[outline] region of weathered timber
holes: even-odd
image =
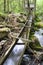
[[[5,38],[3,37],[7,36],[10,31],[10,29],[5,27],[6,28],[0,28],[0,39]]]
[[[29,20],[26,22],[25,23],[23,27],[21,28],[20,32],[17,37],[13,37],[17,39],[14,40],[14,43],[11,45],[10,50],[9,50],[4,54],[7,56],[4,56],[2,62],[1,60],[1,65],[2,65],[5,60],[6,57],[6,60],[8,56],[13,48],[14,48],[15,42],[16,42],[21,38],[24,42],[25,40],[25,45],[24,43],[25,46],[23,51],[20,57],[21,60],[18,61],[21,61],[17,63],[17,65],[21,63],[22,58],[25,50],[27,46],[27,43],[29,43],[29,40],[22,38],[21,37],[23,32],[26,27],[25,27],[27,24],[28,23],[30,28],[29,28],[29,32],[30,30],[32,22],[32,16],[30,16]],[[29,34],[31,32],[27,33]],[[29,39],[29,38],[28,37],[28,39]],[[8,51],[9,51],[9,52],[8,53]]]
[[[4,57],[3,55],[0,59],[0,65],[2,65],[4,61],[8,55],[12,48],[15,44],[16,38],[12,43],[9,49],[8,49],[4,55]]]

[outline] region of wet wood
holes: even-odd
[[[15,44],[16,38],[12,43],[9,48],[5,53],[4,56],[0,57],[0,65],[2,65],[7,56],[12,48]]]
[[[21,57],[17,65],[20,65],[23,55],[25,50],[27,46],[28,43],[29,45],[29,39],[28,37],[28,42],[25,43],[25,49],[24,48],[22,55],[21,53]],[[30,16],[30,18],[28,22],[29,22],[30,25],[29,34],[30,32],[32,21],[32,16]],[[26,24],[27,24],[27,23],[26,22]]]
[[[16,43],[18,39],[16,38],[10,37],[14,39],[13,40],[10,46],[11,47],[8,47],[6,51],[2,53],[4,53],[5,54],[0,57],[1,61],[0,60],[0,65],[2,65],[5,60],[14,46]],[[18,33],[19,35],[16,34],[18,37],[20,34],[21,32]],[[21,30],[23,27],[20,29]],[[13,33],[15,34],[15,32]],[[15,28],[15,30],[16,30],[16,29]],[[1,48],[1,47],[0,46],[0,48]]]
[[[23,57],[23,55],[24,53],[28,43],[26,43],[23,51],[21,54],[20,60],[19,61],[17,65],[20,65],[21,61]]]
[[[0,62],[1,65],[2,65],[2,64],[5,60],[5,59],[8,55],[16,43],[15,42],[20,39],[24,41],[25,43],[25,47],[22,53],[20,58],[21,60],[20,59],[18,63],[19,65],[21,61],[25,50],[27,45],[27,42],[29,42],[29,40],[24,38],[21,38],[21,37],[24,29],[26,28],[24,27],[28,24],[26,23],[29,22],[30,25],[31,26],[30,22],[31,24],[32,22],[32,20],[31,15],[29,21],[28,21],[27,21],[24,26],[23,28],[22,26],[20,33],[17,34],[19,34],[18,37],[14,37],[13,41],[14,40],[13,42],[5,54],[2,58],[2,60]],[[30,21],[30,19],[31,19],[31,20]],[[30,27],[30,28],[31,28],[32,27]],[[29,30],[30,32],[30,29]],[[12,38],[13,38],[13,37],[12,36]],[[1,58],[0,57],[0,59],[1,59]]]

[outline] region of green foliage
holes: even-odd
[[[35,22],[38,22],[42,20],[39,18],[39,13],[37,11],[35,14]]]
[[[33,25],[35,25],[35,27],[43,28],[43,22],[37,22]]]
[[[43,0],[37,0],[36,7],[37,7],[37,11],[36,11],[39,15],[40,16],[41,15],[42,17],[43,13]]]
[[[24,3],[23,0],[9,0],[9,12],[14,12],[15,13],[22,12],[26,12],[24,7]],[[0,0],[0,12],[4,12],[4,0]],[[7,3],[6,6],[7,5],[6,8],[6,13],[8,10],[7,11],[8,6]],[[7,0],[5,1],[7,2]]]
[[[4,7],[4,0],[0,0],[0,12],[3,12],[4,8],[3,5]]]

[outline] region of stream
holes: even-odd
[[[23,59],[21,65],[37,65],[37,62],[34,62],[35,58],[31,58],[31,56],[29,54],[26,54],[23,56]],[[38,31],[35,31],[34,36],[36,36],[36,38],[38,38],[39,43],[40,43],[41,47],[43,47],[43,29],[41,28]],[[43,65],[43,61],[41,61],[38,65]],[[28,52],[27,52],[28,53]],[[34,62],[34,63],[33,62]],[[30,64],[29,64],[30,63]]]
[[[37,32],[36,30],[34,36],[36,36],[37,37],[39,42],[42,48],[43,46],[43,29],[40,28]]]

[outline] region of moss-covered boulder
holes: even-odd
[[[38,40],[35,36],[32,36],[31,39],[31,41],[29,45],[31,48],[37,50],[41,48],[40,44]]]
[[[43,22],[36,22],[34,23],[35,27],[43,28]]]

